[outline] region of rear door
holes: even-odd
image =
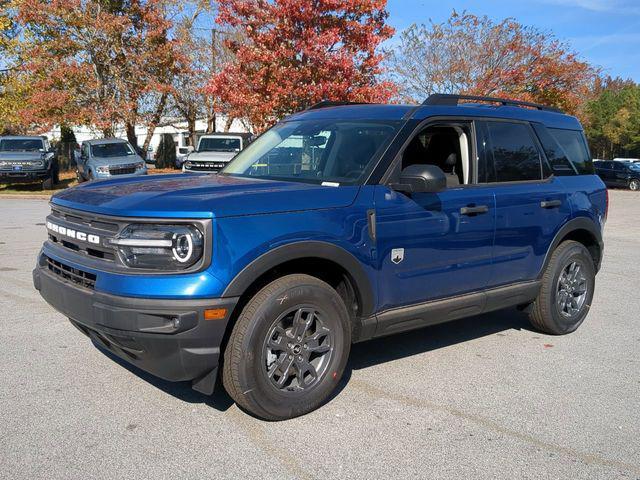
[[[625,165],[620,162],[616,161],[612,162],[613,166],[613,172],[612,176],[616,186],[621,187],[626,187],[628,183],[629,177],[629,173]]]
[[[497,121],[479,122],[478,135],[479,154],[488,166],[487,179],[495,195],[496,209],[496,225],[493,250],[493,266],[488,288],[532,280],[538,276],[548,249],[557,231],[571,217],[571,209],[561,178],[553,174],[543,154],[537,137],[530,124],[523,122]]]

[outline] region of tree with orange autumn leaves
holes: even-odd
[[[242,35],[242,43],[235,37],[226,41],[229,49],[235,52],[235,58],[224,66],[221,72],[213,77],[208,88],[209,92],[217,98],[231,116],[247,119],[257,131],[264,130],[278,119],[323,100],[366,102],[387,102],[395,95],[395,84],[380,79],[382,56],[377,47],[394,33],[387,23],[386,0],[220,0],[218,22],[223,28],[239,30]]]
[[[460,93],[503,97],[557,106],[570,113],[580,113],[583,102],[589,97],[599,71],[584,61],[550,33],[522,25],[510,17],[497,23],[486,16],[478,16],[464,12],[460,14],[454,11],[448,20],[442,23],[413,25],[400,34],[398,46],[391,52],[388,65],[394,80],[401,86],[401,93],[404,98],[421,101],[432,93]]]
[[[25,124],[46,127],[54,124],[89,125],[100,129],[105,136],[112,136],[116,128],[124,126],[129,140],[136,145],[135,124],[145,124],[150,127],[143,148],[147,148],[154,127],[160,120],[171,91],[172,78],[181,66],[175,43],[167,36],[171,25],[167,12],[173,6],[170,0],[17,0],[18,20],[25,30],[24,40],[21,48],[22,68],[29,73],[33,82],[32,94],[22,112]]]

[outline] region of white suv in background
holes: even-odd
[[[200,172],[215,173],[222,169],[225,165],[251,142],[253,135],[249,133],[223,133],[219,134],[207,134],[200,137],[197,149],[188,155],[182,166],[183,172]]]

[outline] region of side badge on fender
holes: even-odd
[[[394,264],[398,264],[403,261],[404,257],[404,248],[395,248],[397,249],[392,249],[391,254],[391,260]]]

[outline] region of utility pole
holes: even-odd
[[[217,32],[215,28],[211,28],[211,75],[215,75],[216,69],[217,64],[216,59],[217,54],[216,47]],[[208,133],[215,132],[216,130],[216,120],[215,105],[212,99],[211,107],[211,111],[208,119],[208,123],[207,127]]]

